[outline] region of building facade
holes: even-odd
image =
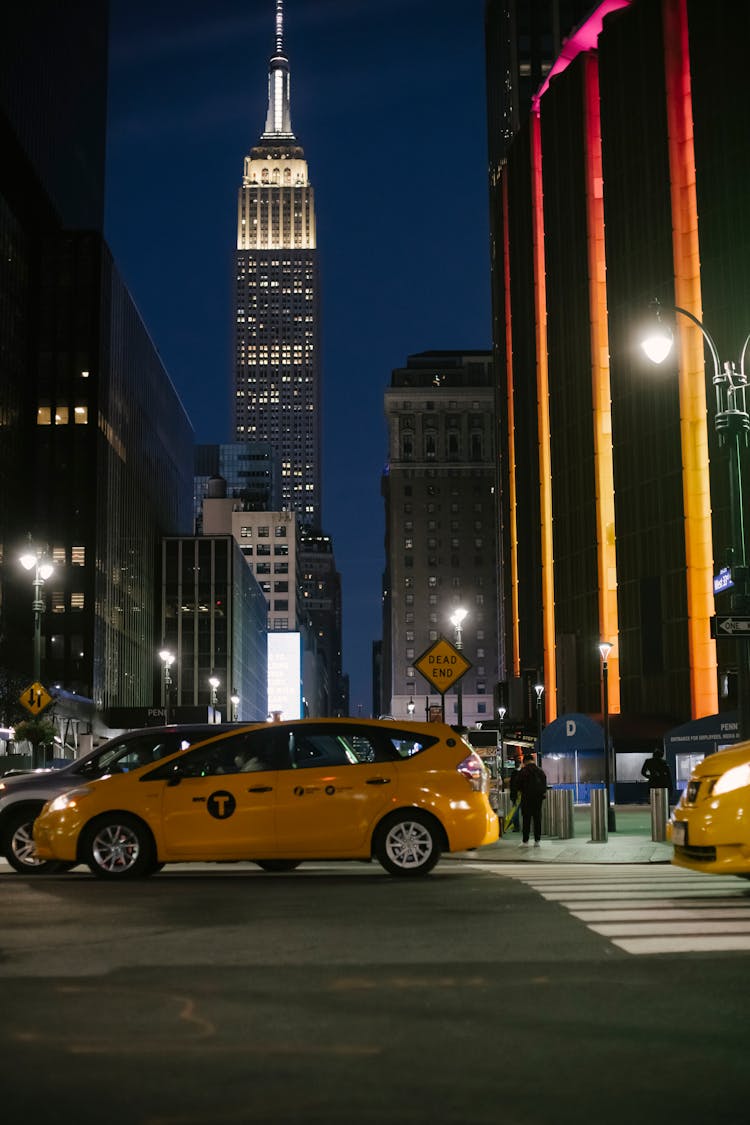
[[[176,657],[168,672],[162,674],[161,705],[169,708],[171,721],[207,714],[213,698],[223,720],[265,722],[268,712],[267,679],[266,601],[233,536],[208,536],[163,539],[161,557],[162,589],[162,647]],[[209,679],[216,677],[219,685],[212,689]]]
[[[204,498],[210,494],[210,483],[217,478],[223,478],[228,498],[239,501],[246,510],[273,511],[281,507],[281,488],[279,462],[269,443],[238,442],[223,444],[200,444],[195,446],[194,479],[194,516],[196,528],[199,534],[202,526],[202,510]]]
[[[296,511],[303,522],[319,526],[321,518],[321,370],[319,328],[320,303],[314,196],[302,147],[298,144],[291,125],[289,63],[284,51],[282,1],[277,0],[275,52],[269,65],[267,121],[264,132],[245,160],[238,202],[236,266],[234,385],[234,441],[268,442],[280,459],[282,504]]]
[[[162,535],[191,530],[192,428],[102,237],[107,40],[106,5],[84,3],[62,16],[59,5],[44,2],[27,15],[16,5],[4,12],[0,51],[0,124],[4,153],[0,174],[0,323],[2,327],[0,394],[4,438],[0,452],[0,539],[3,547],[0,586],[0,666],[29,683],[35,666],[31,575],[18,567],[18,557],[29,542],[55,566],[42,591],[40,674],[48,687],[93,700],[99,715],[116,706],[148,706],[153,702],[155,645],[158,636],[159,546]]]
[[[745,140],[750,101],[742,76],[742,46],[750,29],[750,13],[722,0],[709,8],[695,0],[605,0],[569,37],[497,167],[493,198],[495,360],[500,365],[501,476],[508,683],[519,682],[529,668],[543,679],[546,722],[572,712],[602,714],[602,672],[599,643],[609,641],[607,710],[631,745],[653,746],[668,727],[733,709],[738,701],[737,678],[747,654],[731,640],[713,641],[710,618],[725,605],[737,609],[736,592],[714,595],[713,578],[724,565],[733,566],[727,452],[714,431],[712,369],[704,354],[703,324],[729,359],[737,360],[750,327],[735,264],[750,245],[745,187],[750,158]],[[662,369],[650,366],[637,344],[656,297],[678,345]],[[722,58],[722,83],[715,82],[715,59]],[[503,64],[488,51],[489,68]],[[746,472],[744,443],[738,454]]]
[[[498,679],[499,658],[497,509],[494,428],[494,394],[490,352],[427,352],[409,357],[405,367],[395,370],[384,398],[389,437],[388,465],[384,478],[386,568],[384,577],[380,712],[408,718],[410,702],[417,718],[441,701],[415,668],[415,663],[437,639],[456,640],[451,616],[459,606],[467,611],[462,630],[462,652],[472,666],[462,680],[463,722],[468,725],[493,719],[493,690]],[[457,699],[453,692],[445,697],[445,719],[456,723]]]

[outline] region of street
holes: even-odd
[[[750,936],[750,883],[684,875],[667,865],[564,868],[551,865],[485,864],[447,860],[426,880],[392,880],[374,865],[312,865],[279,877],[245,865],[170,867],[153,879],[116,886],[96,881],[82,868],[64,877],[21,878],[1,866],[2,927],[0,1072],[3,1110],[34,1122],[180,1123],[391,1122],[539,1125],[595,1120],[736,1123],[747,1119],[747,951],[632,953],[599,927],[627,925],[647,911],[650,938],[661,925],[676,950],[689,933]],[[597,919],[597,902],[612,921]]]

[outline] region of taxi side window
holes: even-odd
[[[293,768],[306,768],[324,766],[336,766],[356,764],[358,760],[351,748],[347,746],[345,739],[332,733],[309,733],[300,730],[290,732],[289,737],[290,756]]]
[[[254,772],[281,769],[278,741],[273,732],[260,731],[238,734],[204,746],[184,755],[179,761],[183,777],[196,777]]]

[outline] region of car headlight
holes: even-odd
[[[741,788],[750,786],[750,763],[746,763],[730,769],[719,778],[715,783],[711,791],[712,796],[719,795],[733,791]]]
[[[49,811],[58,812],[77,805],[78,799],[92,793],[91,786],[82,786],[65,793],[54,799],[48,806]]]

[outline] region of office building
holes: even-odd
[[[175,655],[174,663],[162,675],[161,704],[169,707],[171,721],[205,720],[213,701],[223,720],[265,721],[268,713],[267,681],[266,600],[232,535],[200,537],[165,538],[162,543],[162,608],[161,631],[163,649]],[[215,687],[210,684],[211,677],[219,681]]]
[[[292,130],[290,108],[290,68],[284,49],[282,1],[277,0],[275,50],[269,64],[268,109],[265,130],[246,158],[238,200],[235,313],[234,441],[269,443],[279,458],[281,473],[281,506],[293,509],[304,523],[319,526],[321,518],[321,368],[319,338],[320,303],[314,197],[304,153]]]
[[[222,478],[225,483],[227,497],[236,501],[244,510],[271,511],[281,507],[281,489],[279,463],[269,443],[244,442],[223,444],[199,444],[195,446],[194,477],[194,520],[199,534],[202,527],[202,510],[204,497],[210,494],[210,482],[216,478]]]
[[[28,542],[55,566],[41,593],[40,676],[49,688],[92,699],[101,719],[112,706],[150,706],[157,674],[155,646],[158,631],[159,547],[162,535],[191,530],[192,431],[179,399],[102,238],[107,60],[107,7],[85,1],[69,9],[46,1],[32,7],[5,6],[0,44],[0,128],[4,157],[0,165],[0,336],[0,404],[4,438],[0,451],[0,536],[2,547],[0,662],[8,678],[30,683],[35,668],[32,577],[16,561]]]
[[[429,704],[437,705],[441,700],[415,668],[415,663],[438,638],[456,639],[451,617],[459,606],[467,611],[462,632],[462,653],[472,666],[462,680],[463,720],[466,725],[493,718],[493,689],[497,681],[499,662],[497,511],[492,370],[489,352],[426,352],[409,357],[405,367],[394,370],[384,398],[389,437],[388,465],[384,477],[386,564],[383,595],[382,695],[379,712],[406,718],[413,702],[416,717],[425,717]],[[446,720],[457,721],[457,698],[453,692],[445,697]]]
[[[733,711],[738,701],[737,678],[747,654],[733,640],[712,639],[711,618],[724,606],[737,608],[738,589],[714,595],[714,576],[739,558],[731,519],[727,451],[715,433],[713,367],[697,320],[717,342],[723,359],[738,362],[750,324],[739,275],[750,241],[745,188],[750,160],[745,139],[750,103],[743,70],[750,11],[724,0],[710,6],[691,0],[604,0],[568,39],[508,146],[495,190],[495,358],[501,366],[503,565],[507,610],[504,633],[509,687],[530,669],[543,678],[546,722],[577,712],[603,714],[600,642],[609,641],[607,712],[612,717],[616,749],[649,749],[677,724]],[[655,297],[678,345],[661,369],[649,365],[637,344]],[[503,65],[489,51],[488,66]]]

